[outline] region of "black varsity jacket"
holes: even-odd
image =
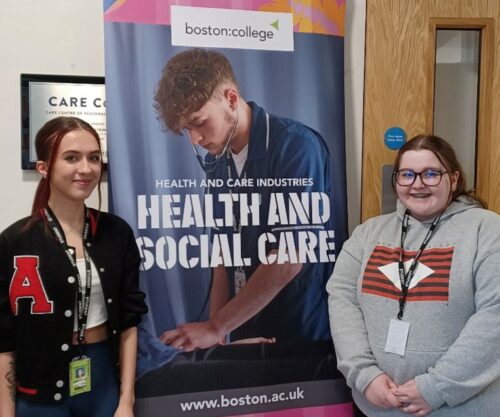
[[[77,293],[77,281],[74,270],[63,249],[42,218],[27,230],[23,230],[27,217],[8,227],[0,236],[0,352],[15,352],[15,363],[17,383],[17,395],[39,402],[58,403],[64,396],[68,384],[69,364],[72,358],[71,348],[75,305]],[[96,210],[90,210],[91,232],[86,244],[86,249],[98,272],[103,290],[117,371],[121,330],[138,325],[142,314],[147,312],[143,294],[138,288],[138,278],[140,258],[132,230],[125,221],[114,215],[102,212],[97,216]]]

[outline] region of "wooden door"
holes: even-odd
[[[476,183],[470,184],[487,203],[490,209],[500,213],[500,0],[367,0],[366,27],[365,88],[363,132],[362,199],[361,213],[362,221],[381,213],[383,167],[393,163],[396,153],[384,145],[384,134],[389,127],[398,126],[406,132],[408,139],[420,133],[433,133],[435,55],[436,31],[443,28],[476,29],[481,31],[479,75],[477,104]]]

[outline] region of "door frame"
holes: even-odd
[[[479,197],[486,201],[490,209],[500,212],[500,181],[494,181],[500,174],[500,118],[493,119],[493,115],[500,114],[500,100],[493,99],[500,96],[500,50],[498,46],[500,35],[500,4],[481,0],[472,3],[462,0],[413,0],[402,6],[399,0],[367,0],[365,52],[365,69],[361,201],[361,220],[381,214],[382,166],[393,164],[396,152],[382,146],[383,132],[389,127],[398,125],[405,129],[409,139],[417,134],[433,132],[434,116],[434,92],[436,49],[436,30],[441,29],[476,29],[481,31],[480,60],[478,87],[476,148],[476,183],[469,185],[474,187]],[[398,31],[411,33],[413,45],[402,45]],[[377,85],[373,78],[380,78],[382,83],[394,89],[395,103],[390,102],[394,98],[385,89]],[[406,48],[414,46],[417,57],[412,59]],[[408,76],[412,81],[398,77]]]

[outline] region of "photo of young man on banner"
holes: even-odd
[[[139,334],[136,414],[140,417],[168,415],[209,415],[212,407],[220,416],[312,409],[329,416],[350,417],[353,411],[349,391],[336,367],[335,354],[329,331],[326,284],[347,233],[343,83],[343,0],[314,15],[323,17],[311,25],[287,5],[272,7],[265,1],[248,1],[237,11],[228,0],[215,5],[157,0],[140,4],[132,0],[105,4],[106,87],[111,208],[133,226],[142,260],[141,289],[146,293],[149,309]]]
[[[213,210],[216,219],[230,219],[212,228],[211,243],[220,248],[210,293],[210,316],[207,321],[182,324],[161,334],[161,340],[175,347],[188,351],[198,348],[207,348],[226,341],[246,343],[257,342],[263,343],[326,340],[330,339],[326,300],[324,292],[325,280],[331,273],[335,255],[334,232],[330,214],[330,188],[329,152],[325,142],[319,133],[296,121],[271,115],[255,103],[242,99],[230,62],[221,53],[202,49],[192,49],[176,54],[166,65],[155,96],[157,110],[169,129],[177,134],[184,133],[193,146],[195,154],[207,176],[207,193],[213,196]],[[196,149],[197,145],[208,151],[204,160]]]

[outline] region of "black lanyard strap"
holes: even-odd
[[[44,208],[44,214],[49,226],[63,249],[73,268],[78,281],[77,290],[77,340],[80,345],[84,343],[85,339],[85,332],[87,324],[88,313],[90,302],[90,297],[92,282],[91,260],[85,248],[85,244],[89,236],[90,223],[89,220],[89,214],[86,209],[86,213],[82,237],[82,242],[85,264],[85,289],[83,285],[80,275],[73,250],[67,243],[63,232],[58,224],[55,220],[50,208]]]
[[[233,187],[229,187],[229,193],[231,197],[233,206],[233,233],[241,233],[242,229],[241,214],[239,210],[242,206],[236,207],[235,200],[233,196]],[[232,158],[230,150],[228,148],[227,153],[227,161],[226,159],[228,181],[233,179],[232,170],[232,166],[236,167],[235,166],[234,159]],[[240,174],[239,176],[235,168],[235,179],[247,179],[248,155]],[[270,132],[270,126],[269,115],[266,111],[265,115],[266,119],[266,154],[269,146]],[[250,147],[250,144],[247,145]],[[250,149],[247,151],[250,152]]]
[[[403,263],[404,255],[404,243],[407,235],[410,212],[408,208],[404,214],[402,223],[401,234],[401,241],[398,266],[401,286],[401,296],[399,299],[399,311],[397,317],[400,321],[403,318],[404,310],[409,289],[410,284],[415,272],[420,257],[422,253],[427,246],[439,222],[442,215],[442,212],[434,219],[419,249],[410,266],[409,270],[405,274],[404,261]]]
[[[239,206],[235,203],[235,199],[233,195],[233,187],[228,187],[230,196],[231,196],[233,217],[233,233],[241,233],[242,231],[241,215],[240,210],[241,206]],[[234,161],[229,151],[227,153],[227,168],[228,182],[233,179],[232,172],[232,166],[235,166]],[[235,178],[240,179],[242,178],[247,179],[247,166],[248,158],[245,162],[240,176],[238,176],[236,172]],[[236,192],[239,187],[235,187]]]

